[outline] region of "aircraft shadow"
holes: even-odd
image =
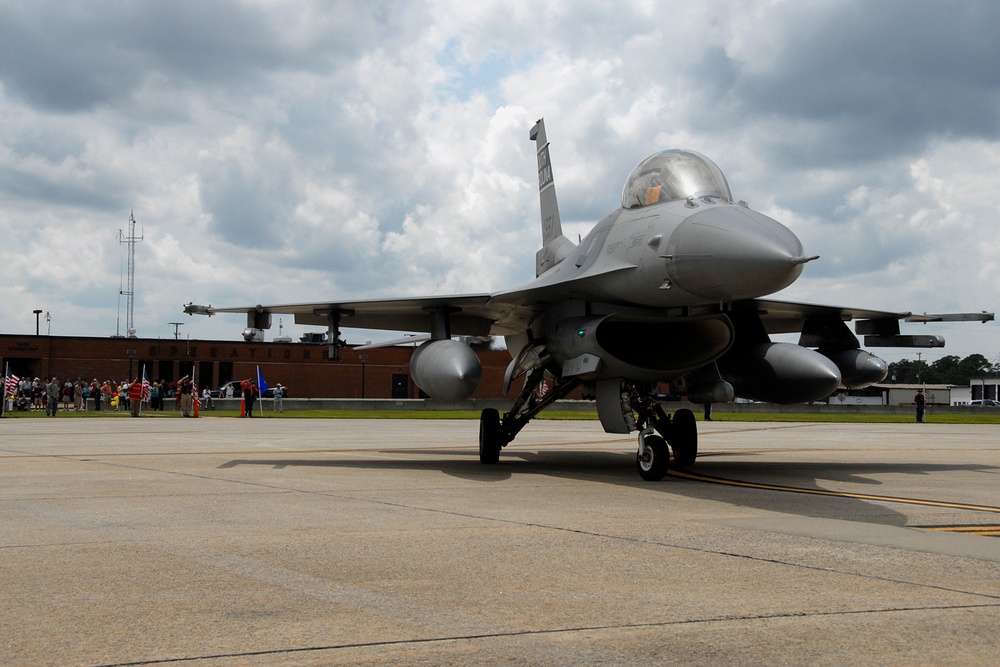
[[[393,449],[381,453],[422,457],[384,460],[358,459],[236,459],[220,465],[220,469],[248,466],[265,466],[278,470],[309,467],[367,470],[436,471],[463,480],[487,483],[501,482],[522,475],[535,475],[608,484],[659,493],[809,517],[838,519],[898,526],[907,525],[907,516],[883,504],[873,511],[873,499],[815,495],[768,489],[738,487],[698,480],[670,477],[658,483],[645,482],[637,476],[633,452],[549,451],[545,452],[505,450],[499,465],[485,466],[479,462],[477,450],[433,449],[405,450]],[[999,467],[979,464],[937,464],[914,462],[887,463],[858,461],[816,462],[729,461],[708,451],[696,465],[683,471],[708,477],[818,491],[832,491],[832,482],[879,486],[883,483],[874,477],[886,474],[919,475],[964,471],[997,474]],[[893,492],[870,489],[864,493],[894,497]],[[949,501],[944,498],[930,498],[936,501]]]

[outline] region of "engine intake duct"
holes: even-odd
[[[576,317],[556,320],[552,331],[547,333],[547,348],[553,359],[561,365],[564,375],[578,375],[586,379],[620,377],[652,381],[669,379],[714,361],[730,347],[733,341],[733,325],[725,315],[716,315],[689,317],[655,318],[619,314],[600,317]]]

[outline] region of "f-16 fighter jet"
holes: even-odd
[[[883,380],[888,364],[863,349],[855,333],[863,335],[866,347],[943,347],[940,335],[900,335],[899,322],[989,321],[993,313],[922,315],[769,300],[763,298],[792,284],[816,255],[806,255],[798,238],[782,224],[734,200],[725,176],[711,159],[690,150],[664,150],[644,159],[625,180],[621,206],[599,221],[578,245],[563,235],[544,123],[540,119],[529,133],[537,148],[542,235],[533,282],[497,293],[223,308],[188,304],[187,314],[247,313],[248,331],[269,328],[272,314],[293,314],[297,324],[327,326],[331,358],[337,358],[342,327],[425,332],[427,338],[413,353],[409,367],[414,382],[431,398],[454,402],[467,397],[478,387],[482,368],[474,350],[452,336],[503,336],[512,358],[504,380],[505,393],[523,376],[524,380],[508,412],[485,408],[480,417],[479,453],[482,464],[498,464],[501,452],[533,417],[580,386],[585,397],[595,400],[602,427],[609,433],[639,432],[636,465],[643,480],[662,480],[670,465],[693,466],[699,448],[693,411],[683,408],[667,414],[660,399],[664,387],[696,404],[726,402],[738,397],[785,404],[819,400],[842,388],[860,388]],[[771,334],[800,333],[799,343],[772,342]],[[552,388],[539,398],[534,390],[545,380]]]

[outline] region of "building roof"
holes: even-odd
[[[964,386],[965,385],[942,384],[930,384],[926,383],[918,384],[894,383],[881,383],[872,386],[882,389],[891,390],[889,389],[910,390],[916,391],[917,389],[932,390],[949,390],[955,388]]]

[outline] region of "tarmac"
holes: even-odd
[[[0,418],[0,665],[720,665],[940,665],[995,664],[1000,638],[1000,427],[934,424],[700,423],[700,455],[696,465],[654,484],[640,480],[635,468],[635,436],[608,435],[593,421],[533,421],[505,451],[496,467],[478,463],[477,421],[199,418],[77,418],[65,413],[55,418]]]

